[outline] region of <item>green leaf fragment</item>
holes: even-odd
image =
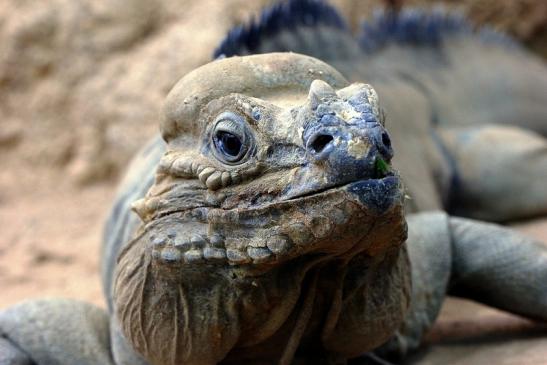
[[[375,168],[378,173],[383,174],[387,173],[389,170],[389,166],[387,162],[383,159],[381,157],[377,157],[375,161]]]

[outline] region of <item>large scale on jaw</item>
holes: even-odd
[[[226,262],[227,254],[224,244],[224,238],[217,234],[210,236],[196,234],[189,237],[180,237],[176,232],[171,234],[159,236],[151,235],[149,239],[153,249],[152,256],[166,263],[186,263],[188,264],[201,262],[205,260],[213,263]],[[231,263],[235,264],[240,264],[243,260],[240,258]],[[231,261],[229,256],[228,261]]]

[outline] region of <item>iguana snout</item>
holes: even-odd
[[[362,180],[380,180],[386,177],[395,175],[389,164],[393,156],[393,151],[389,135],[384,126],[384,117],[378,105],[378,98],[375,91],[370,85],[357,83],[336,91],[324,81],[316,80],[311,83],[307,102],[298,113],[295,123],[302,125],[302,142],[306,152],[306,163],[295,174],[295,178],[286,192],[286,198],[293,198]],[[389,194],[384,194],[384,199],[389,199]]]
[[[363,163],[365,159],[370,166],[377,159],[382,159],[389,163],[393,155],[390,137],[383,125],[383,116],[377,106],[377,97],[374,90],[367,84],[354,84],[341,90],[337,94],[331,86],[320,80],[314,80],[310,86],[309,99],[310,107],[315,113],[306,124],[303,134],[304,144],[315,161],[331,161],[331,164],[339,168],[345,168],[349,165],[358,161]],[[360,171],[355,173],[363,175],[369,172],[364,170],[374,170],[368,166],[360,166]]]

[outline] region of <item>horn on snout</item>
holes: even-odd
[[[329,84],[322,80],[317,79],[312,82],[309,88],[308,101],[309,99],[310,105],[312,110],[315,110],[320,103],[329,98],[333,98],[337,97],[336,91]]]

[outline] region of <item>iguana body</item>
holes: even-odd
[[[293,51],[317,57],[336,67],[299,54],[280,53],[220,59],[185,76],[168,95],[161,124],[162,135],[142,151],[130,168],[105,231],[103,278],[110,316],[86,304],[68,301],[31,302],[0,312],[0,364],[109,364],[320,363],[341,363],[375,349],[381,356],[406,353],[418,346],[423,331],[431,326],[447,293],[463,296],[536,319],[547,320],[547,250],[503,227],[425,210],[447,210],[473,218],[501,221],[547,214],[547,189],[543,179],[547,170],[546,103],[547,76],[545,65],[503,39],[470,34],[464,24],[445,16],[414,13],[382,16],[368,28],[361,45],[352,37],[332,8],[313,1],[292,1],[266,13],[258,25],[233,31],[216,55]],[[406,204],[408,216],[408,241],[403,210],[404,194],[411,195]],[[407,190],[390,163],[392,157]]]

